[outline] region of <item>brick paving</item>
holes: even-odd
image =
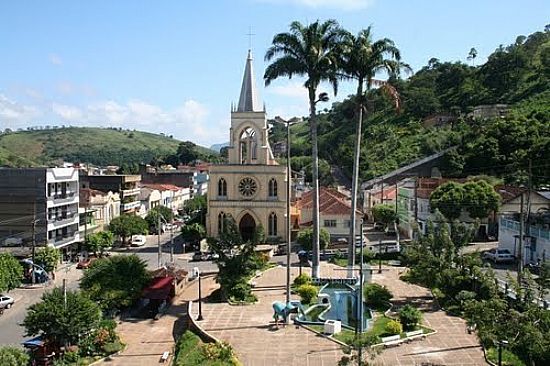
[[[460,318],[447,315],[444,311],[440,310],[434,302],[430,292],[425,288],[400,281],[398,277],[405,268],[384,267],[382,274],[374,273],[373,278],[374,282],[387,286],[392,292],[394,296],[393,302],[396,306],[407,303],[412,303],[416,306],[421,308],[424,314],[424,324],[437,331],[437,334],[429,336],[422,340],[418,340],[392,348],[386,349],[375,359],[377,365],[419,365],[423,364],[446,365],[486,365],[480,344],[474,334],[467,334],[465,321]]]
[[[198,285],[195,280],[174,302],[169,308],[166,314],[158,320],[149,319],[141,320],[120,321],[117,330],[126,346],[123,352],[99,363],[101,365],[124,366],[146,366],[158,364],[161,356],[166,350],[171,353],[169,361],[172,362],[172,354],[175,344],[175,338],[180,335],[184,328],[183,322],[183,318],[186,313],[186,302],[190,300],[195,301],[198,297]],[[212,277],[203,279],[202,284],[203,290],[205,294],[211,293],[217,286]]]
[[[225,303],[203,303],[204,320],[199,322],[200,326],[216,338],[230,343],[234,348],[240,361],[246,366],[304,365],[309,366],[322,365],[336,365],[343,355],[342,349],[338,344],[305,329],[292,325],[276,327],[272,318],[272,301],[285,301],[284,289],[286,270],[281,266],[268,271],[256,280],[255,292],[259,299],[258,304],[243,306],[232,306]],[[464,320],[449,316],[435,306],[430,293],[424,288],[402,282],[397,278],[402,268],[384,267],[383,274],[373,274],[373,281],[388,286],[395,296],[393,300],[396,305],[410,301],[424,310],[424,323],[439,332],[427,338],[384,350],[370,364],[391,366],[396,365],[486,365],[482,352],[475,335],[467,335]],[[185,302],[189,300],[197,301],[197,286],[195,282],[178,298],[167,314],[158,321],[148,320],[121,323],[118,328],[127,347],[122,353],[101,363],[111,365],[158,365],[162,352],[174,350],[174,335],[181,333],[181,318],[185,313]],[[346,271],[336,266],[323,263],[321,270],[322,277],[346,277]],[[203,281],[203,292],[208,293],[218,287],[211,278]],[[291,267],[292,278],[298,275],[298,268]],[[199,307],[193,306],[194,317]],[[304,272],[310,273],[310,268],[304,268]]]

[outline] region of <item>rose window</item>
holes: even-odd
[[[257,184],[255,180],[251,178],[247,177],[242,179],[241,180],[238,187],[239,187],[239,191],[243,197],[251,197],[256,193],[257,189]]]

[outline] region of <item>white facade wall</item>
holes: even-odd
[[[550,230],[538,227],[532,226],[529,229],[529,233],[530,237],[525,238],[523,245],[524,248],[522,257],[524,260],[524,264],[538,262],[536,261],[550,260]],[[519,238],[515,236],[519,236],[519,222],[503,217],[501,217],[499,223],[499,248],[507,249],[518,257],[519,253]]]

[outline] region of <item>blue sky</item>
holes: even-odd
[[[465,60],[471,46],[478,50],[478,64],[500,44],[511,44],[517,35],[526,35],[543,28],[550,21],[550,0],[507,1],[481,0],[473,1],[399,0],[281,0],[95,1],[4,1],[0,6],[0,128],[22,128],[38,125],[62,125],[113,126],[171,134],[180,139],[207,145],[228,140],[231,103],[237,101],[249,41],[247,34],[251,26],[257,83],[269,115],[288,117],[307,114],[307,98],[300,79],[278,80],[265,89],[261,79],[265,66],[263,56],[275,33],[286,31],[291,21],[309,22],[334,18],[344,27],[354,32],[369,25],[373,26],[375,38],[388,37],[394,40],[402,52],[403,59],[417,71],[433,56],[445,61]],[[345,83],[335,101],[352,92],[352,85]]]

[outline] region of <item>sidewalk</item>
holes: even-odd
[[[171,364],[173,357],[173,353],[175,345],[175,339],[183,332],[183,319],[186,314],[186,302],[190,300],[195,301],[198,297],[198,281],[193,281],[173,303],[168,309],[166,314],[156,321],[151,319],[120,321],[117,327],[117,331],[126,345],[126,348],[119,354],[98,363],[98,365],[135,366],[147,366],[159,363],[161,355],[166,351],[170,351],[170,357],[166,364]],[[212,292],[217,286],[212,277],[202,279],[202,291],[206,295]]]

